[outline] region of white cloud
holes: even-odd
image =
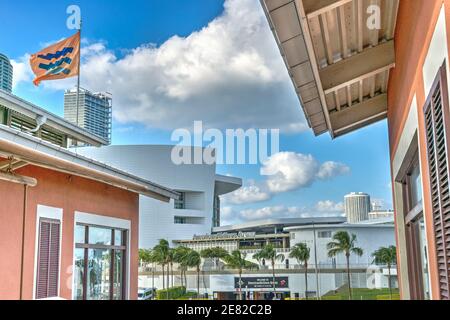
[[[277,193],[289,191],[308,186],[312,184],[319,168],[319,165],[316,159],[311,155],[298,154],[291,152],[281,152],[270,157],[263,165],[260,171],[262,175],[268,176],[267,181],[267,186],[272,192]]]
[[[270,193],[266,191],[264,191],[258,186],[252,184],[252,185],[242,187],[234,192],[227,195],[223,197],[224,203],[229,203],[235,205],[239,205],[253,203],[261,202],[269,200],[272,197]]]
[[[321,164],[311,155],[307,155],[290,152],[280,152],[270,157],[263,165],[260,171],[262,175],[268,176],[266,183],[269,190],[274,193],[290,191],[310,186],[318,179],[322,180],[333,178],[337,176],[346,174],[350,172],[350,168],[346,165],[329,161]]]
[[[279,217],[282,216],[286,215],[288,212],[287,208],[283,206],[273,206],[269,207],[266,207],[258,209],[252,209],[242,210],[240,213],[240,217],[244,219],[245,220],[255,220],[272,218],[275,216]]]
[[[279,128],[291,133],[306,130],[307,126],[287,72],[259,2],[255,0],[225,0],[223,14],[212,21],[202,29],[184,37],[174,36],[158,47],[152,44],[147,44],[129,51],[120,58],[103,43],[90,43],[84,46],[81,82],[83,86],[94,91],[108,91],[113,94],[115,119],[123,123],[142,123],[149,127],[163,129],[186,128],[191,126],[194,120],[203,120],[205,127],[226,128]],[[46,88],[66,89],[75,83],[74,78],[66,81],[54,81],[43,84]]]
[[[350,168],[346,165],[344,164],[331,161],[329,161],[322,164],[317,175],[318,178],[324,180],[330,179],[340,175],[345,175],[349,173],[350,173]]]
[[[11,63],[13,67],[13,88],[16,88],[19,83],[24,82],[31,82],[33,78],[33,74],[29,64],[30,55],[27,54],[23,56],[16,60],[11,60]]]
[[[344,205],[341,201],[337,203],[329,200],[324,200],[326,201],[320,201],[316,204],[315,208],[318,212],[325,213],[343,213],[344,211]]]

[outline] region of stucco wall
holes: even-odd
[[[429,84],[429,79],[434,79],[436,72],[431,71],[433,65],[440,66],[448,56],[448,49],[443,52],[437,52],[443,48],[442,38],[437,46],[432,44],[433,37],[438,33],[443,33],[443,39],[449,43],[449,23],[444,22],[441,31],[438,22],[439,16],[446,21],[450,21],[450,0],[408,1],[402,0],[400,4],[395,38],[396,66],[393,70],[390,77],[388,99],[388,116],[391,158],[394,163],[398,153],[402,148],[401,143],[407,121],[411,106],[417,109],[417,122],[418,143],[424,196],[423,203],[429,255],[429,266],[432,298],[439,299],[439,289],[434,238],[433,222],[431,212],[431,200],[426,149],[423,107],[428,94]],[[407,290],[407,284],[401,284],[402,280],[407,281],[405,256],[399,256],[399,270],[403,271],[400,275],[400,285]],[[401,212],[401,196],[400,192],[395,192],[394,197],[396,205],[396,219],[403,219],[403,212]],[[405,248],[404,236],[397,234],[398,248]],[[403,296],[407,298],[408,294],[402,292]],[[402,222],[397,221],[397,225],[401,226]],[[392,172],[394,180],[396,172]],[[412,103],[415,96],[416,103]]]
[[[72,299],[72,274],[74,235],[74,211],[131,220],[130,257],[130,299],[137,299],[138,257],[138,224],[139,196],[131,192],[86,179],[72,176],[33,166],[28,166],[19,170],[20,174],[36,178],[39,182],[35,188],[28,188],[28,194],[26,215],[23,295],[24,299],[32,299],[33,295],[34,270],[36,227],[36,212],[38,204],[63,209],[60,280],[60,296],[66,299]],[[1,204],[0,209],[0,251],[3,255],[0,259],[0,299],[19,299],[22,225],[24,190],[23,186],[3,181],[0,181]]]

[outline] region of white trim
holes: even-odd
[[[76,211],[74,217],[74,227],[73,250],[73,267],[75,264],[75,228],[77,223],[81,223],[90,225],[101,226],[110,228],[114,228],[127,230],[127,248],[126,275],[127,295],[123,299],[130,299],[130,272],[131,250],[131,221],[129,220],[99,215],[80,212]],[[73,276],[73,270],[72,273],[72,299],[75,299],[74,294],[75,280]]]
[[[39,235],[40,219],[43,218],[57,220],[60,222],[60,229],[59,250],[58,283],[58,296],[60,295],[61,279],[61,260],[63,228],[63,209],[59,208],[55,208],[42,205],[37,205],[36,216],[36,223],[35,230],[36,228],[35,241],[34,269],[33,274],[33,300],[36,299],[36,292],[37,270],[37,265],[39,246]]]

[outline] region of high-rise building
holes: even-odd
[[[77,111],[77,88],[65,91],[64,98],[64,118],[69,121],[106,140],[110,145],[111,141],[112,113],[112,95],[109,93],[102,93],[104,92],[94,93],[84,89],[80,88],[78,107]],[[80,144],[72,141],[72,145],[80,145]]]
[[[10,62],[8,58],[4,55],[0,53],[0,89],[7,91],[9,93],[13,92],[12,91],[13,71],[13,67]]]
[[[369,220],[369,212],[371,212],[371,205],[370,196],[365,193],[351,193],[345,196],[345,212],[347,219],[348,223],[357,223],[363,221]]]

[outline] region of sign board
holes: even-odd
[[[273,277],[241,277],[241,287],[244,289],[269,289],[273,288]],[[279,289],[284,289],[289,288],[289,277],[275,277],[275,287]],[[235,289],[239,288],[239,277],[235,277]]]

